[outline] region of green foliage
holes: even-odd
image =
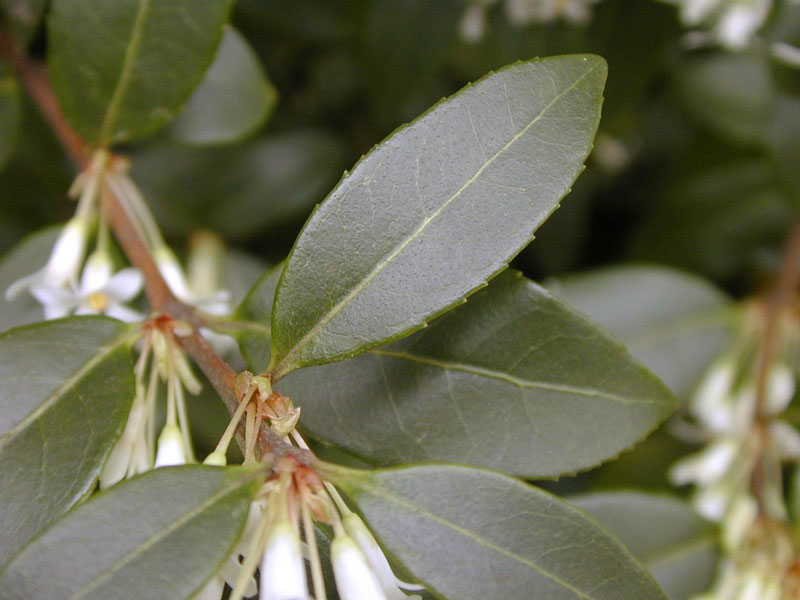
[[[130,353],[131,329],[116,321],[99,317],[81,317],[45,323],[14,329],[0,336],[0,393],[3,409],[0,415],[0,522],[4,533],[0,542],[0,564],[4,563],[26,541],[90,493],[105,459],[122,430],[134,392]]]
[[[292,397],[303,398],[303,425],[313,436],[383,465],[434,459],[482,465],[529,478],[553,477],[591,467],[633,445],[666,418],[675,407],[675,399],[665,387],[601,330],[516,272],[504,273],[461,306],[413,336],[345,362],[298,371],[277,386]],[[359,422],[357,432],[349,424]]]
[[[594,517],[625,544],[630,550],[651,572],[669,600],[688,600],[707,589],[712,582],[717,560],[717,535],[713,526],[696,515],[688,505],[674,498],[627,491],[588,494],[568,499],[574,504]]]
[[[222,469],[198,465],[156,470],[104,492],[81,506],[40,535],[12,560],[0,574],[3,598],[19,600],[32,598],[65,599],[141,599],[188,600],[231,551],[243,528],[251,499],[264,477],[257,471],[239,468]]]
[[[173,119],[203,77],[215,54],[231,5],[231,0],[183,0],[172,2],[156,2],[152,0],[121,0],[113,2],[94,2],[87,0],[53,0],[48,25],[50,48],[48,53],[49,69],[61,106],[75,129],[89,141],[105,145],[141,138],[154,132]]]
[[[453,600],[471,600],[475,598],[546,598],[554,600],[655,600],[664,598],[654,581],[619,542],[610,536],[583,513],[545,492],[507,476],[475,468],[441,465],[433,465],[374,471],[335,470],[332,478],[351,496],[382,543],[389,551],[438,595]]]
[[[266,78],[255,54],[241,34],[231,27],[227,27],[215,57],[203,80],[190,97],[178,116],[172,123],[168,132],[174,139],[191,144],[203,145],[233,143],[248,135],[265,122],[273,111],[278,100],[277,91]]]
[[[388,138],[358,163],[307,222],[290,255],[276,292],[270,369],[278,378],[297,368],[346,358],[419,329],[431,318],[459,302],[501,269],[530,239],[532,232],[557,206],[582,168],[596,130],[607,65],[599,57],[577,56],[539,60],[508,67],[475,83]]]

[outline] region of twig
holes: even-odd
[[[123,251],[132,265],[141,271],[145,280],[145,291],[154,312],[192,324],[191,334],[176,338],[205,375],[222,399],[231,415],[235,412],[240,400],[235,385],[236,374],[198,331],[206,323],[196,309],[176,298],[162,276],[147,246],[140,236],[123,203],[105,185],[102,195],[102,201],[108,221]],[[71,127],[58,105],[46,71],[41,64],[31,59],[14,40],[7,30],[0,28],[0,57],[10,65],[78,170],[83,171],[90,165],[92,148]],[[273,453],[293,455],[304,464],[308,461],[307,453],[287,443],[264,423],[258,436],[261,454]]]

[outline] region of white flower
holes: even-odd
[[[725,475],[733,463],[739,451],[739,445],[735,439],[723,438],[714,442],[699,452],[682,459],[675,463],[669,471],[669,476],[672,482],[677,485],[683,485],[693,482],[702,487],[707,486],[717,481]]]
[[[261,565],[260,580],[260,600],[309,600],[304,559],[301,550],[300,538],[291,523],[286,518],[275,523],[271,529]],[[371,596],[362,596],[363,600]]]
[[[767,414],[771,416],[777,415],[783,412],[788,406],[795,394],[795,380],[794,375],[789,367],[784,363],[778,363],[772,367],[768,377],[764,409]]]
[[[348,535],[337,534],[331,544],[331,559],[338,593],[342,600],[362,600],[366,599],[379,600],[388,600],[377,577],[357,543]]]
[[[722,540],[724,546],[730,553],[739,547],[746,538],[754,523],[758,514],[758,505],[755,499],[748,494],[742,494],[734,500],[724,520],[722,532]]]
[[[717,39],[722,46],[732,50],[742,50],[749,46],[755,33],[765,22],[771,7],[771,0],[728,0],[712,32],[713,37]]]
[[[692,503],[698,513],[710,521],[719,522],[723,519],[728,509],[731,491],[728,486],[712,486],[712,487],[701,489],[693,496]]]
[[[155,468],[169,466],[182,465],[186,463],[186,451],[184,446],[183,437],[179,428],[175,425],[166,425],[159,436],[158,441],[158,448],[155,463]]]
[[[13,300],[21,291],[34,287],[58,288],[77,281],[79,270],[85,254],[90,225],[89,219],[82,217],[73,217],[64,227],[54,245],[47,263],[43,268],[36,272],[13,282],[6,291],[5,296],[8,301]]]
[[[164,279],[171,290],[179,300],[192,305],[204,312],[211,315],[225,315],[231,313],[230,294],[225,290],[220,290],[209,295],[199,296],[192,291],[186,279],[184,272],[177,259],[170,249],[165,246],[160,246],[153,251],[153,257]]]
[[[405,600],[409,598],[418,598],[418,596],[407,596],[401,592],[399,588],[410,590],[423,590],[423,586],[407,583],[400,580],[395,576],[387,559],[375,538],[359,516],[352,512],[343,515],[343,524],[346,532],[355,542],[367,560],[372,571],[378,580],[384,595],[388,600]]]
[[[122,480],[129,472],[138,473],[146,471],[149,467],[145,450],[145,446],[143,421],[145,417],[145,401],[143,392],[137,384],[137,396],[134,401],[122,435],[113,448],[100,473],[100,488],[104,489]]]
[[[475,44],[481,41],[484,37],[486,25],[486,19],[485,8],[479,2],[474,2],[467,7],[463,14],[459,23],[459,33],[462,40],[470,44]]]
[[[776,445],[781,458],[795,461],[800,460],[800,433],[795,427],[784,421],[776,420],[770,423],[769,429],[770,435]]]
[[[139,294],[143,285],[143,277],[137,269],[131,267],[123,269],[114,274],[111,258],[105,252],[97,251],[92,254],[87,261],[82,274],[80,284],[72,289],[35,284],[30,287],[30,293],[43,305],[45,318],[50,319],[60,318],[73,313],[77,315],[102,314],[127,322],[139,321],[145,318],[142,314],[124,305]]]
[[[575,23],[585,23],[591,18],[589,7],[596,0],[507,0],[504,5],[508,20],[513,24],[522,27],[534,22],[550,22],[561,16],[568,21]]]

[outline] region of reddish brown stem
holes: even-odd
[[[231,415],[235,412],[240,400],[235,385],[236,374],[199,332],[199,328],[205,325],[203,318],[193,307],[182,302],[176,298],[162,276],[147,245],[141,237],[124,204],[106,187],[101,194],[107,220],[130,263],[141,271],[145,279],[145,291],[153,310],[174,320],[185,321],[193,326],[190,335],[176,338],[202,371],[220,396]],[[92,148],[72,128],[61,111],[44,67],[26,54],[7,31],[0,27],[0,57],[10,65],[78,170],[85,170],[90,165]],[[261,454],[270,453],[291,454],[303,462],[308,462],[304,452],[287,444],[264,423],[258,437]]]

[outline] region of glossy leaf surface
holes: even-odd
[[[9,600],[44,598],[51,600],[117,599],[122,600],[181,600],[191,598],[231,551],[244,525],[250,503],[262,479],[259,473],[239,468],[224,469],[194,465],[155,470],[111,488],[72,512],[38,537],[11,561],[0,577],[3,598]]]
[[[611,268],[562,278],[547,285],[552,292],[605,328],[669,386],[676,395],[683,396],[689,393],[711,360],[722,348],[729,337],[732,314],[730,298],[712,284],[700,278],[669,268],[637,265]]]
[[[50,75],[61,107],[74,128],[87,140],[105,145],[143,137],[154,132],[172,119],[202,79],[214,56],[233,0],[113,0],[52,0],[48,33],[48,56]]]
[[[431,465],[374,471],[342,471],[333,478],[354,500],[383,547],[438,596],[450,600],[473,600],[477,598],[572,600],[655,600],[664,598],[654,581],[619,541],[611,536],[583,513],[544,491],[507,476],[480,469],[445,465]]]
[[[134,393],[134,386],[130,352],[130,328],[123,323],[102,317],[78,317],[13,329],[0,337],[0,530],[0,566],[28,539],[61,515],[90,491],[108,453],[122,430]]]
[[[589,494],[568,499],[574,504],[594,517],[623,542],[634,555],[649,569],[669,600],[689,600],[711,586],[715,573],[717,561],[716,543],[718,534],[714,525],[702,519],[685,503],[675,498],[627,491]]]
[[[341,446],[369,460],[384,464],[431,460],[476,464],[528,477],[552,477],[590,467],[621,452],[645,436],[671,413],[676,402],[671,393],[605,332],[517,272],[510,271],[499,276],[460,307],[409,338],[341,363],[297,371],[278,384],[278,390],[291,396],[303,410],[301,425],[317,438]]]
[[[601,57],[574,55],[518,63],[483,78],[438,105],[407,126],[396,131],[355,165],[307,222],[292,251],[277,290],[274,309],[271,371],[279,377],[297,368],[342,359],[412,332],[480,287],[530,240],[533,232],[556,207],[582,169],[598,124],[606,67]]]
[[[274,109],[278,99],[277,91],[267,79],[257,57],[244,37],[232,27],[227,27],[213,63],[206,73],[205,78],[195,90],[168,130],[170,137],[189,144],[206,145],[232,143],[252,133],[265,122]]]

